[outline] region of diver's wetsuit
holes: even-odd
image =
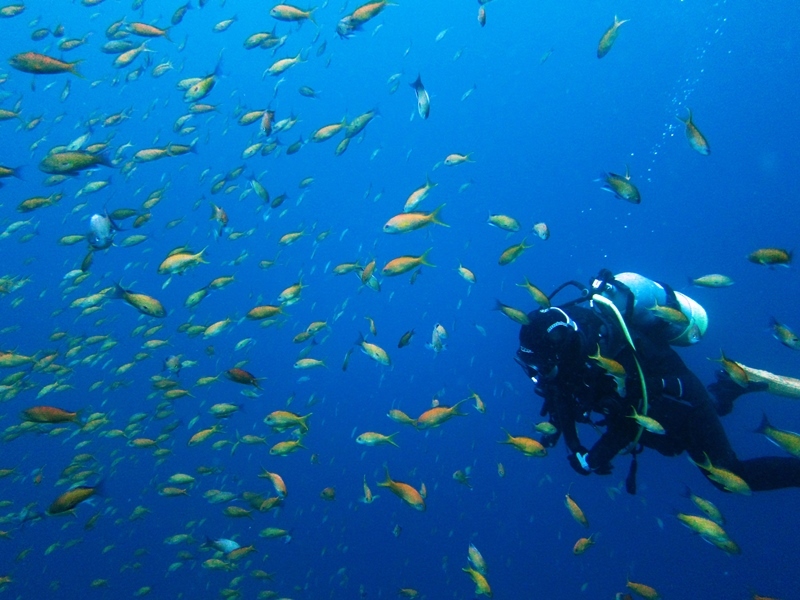
[[[800,460],[792,457],[766,457],[744,460],[738,459],[729,442],[716,409],[706,389],[668,343],[654,341],[642,336],[634,338],[637,354],[647,383],[649,402],[648,416],[659,422],[667,432],[662,436],[644,430],[639,443],[668,456],[678,455],[684,451],[700,466],[709,460],[713,466],[726,469],[742,477],[753,491],[758,491],[800,486]],[[577,435],[576,423],[588,423],[592,412],[601,414],[600,423],[606,430],[584,458],[591,471],[600,474],[611,473],[611,460],[635,440],[639,427],[632,417],[634,408],[641,410],[641,387],[632,351],[628,345],[617,342],[615,350],[607,336],[597,334],[609,326],[585,308],[575,307],[566,311],[579,323],[585,355],[594,354],[599,339],[603,356],[614,359],[624,366],[627,376],[623,398],[618,391],[618,384],[592,360],[559,365],[558,374],[538,384],[536,391],[546,399],[541,414],[549,414],[551,421],[563,436],[570,453],[570,462],[579,473],[588,474],[580,465],[575,457],[586,452]],[[556,444],[558,433],[542,441],[549,446]]]

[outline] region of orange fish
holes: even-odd
[[[385,487],[399,497],[413,508],[419,511],[424,511],[426,507],[424,498],[418,491],[408,484],[398,481],[391,480],[387,466],[386,471],[386,480],[377,484],[381,487]]]
[[[81,423],[77,412],[70,412],[60,408],[49,406],[35,406],[22,411],[23,420],[39,423],[59,423],[70,422]]]
[[[77,65],[82,61],[66,62],[41,54],[34,52],[24,52],[26,53],[16,54],[9,59],[9,64],[14,68],[23,72],[35,74],[56,74],[68,72],[81,77],[83,76],[77,71]]]

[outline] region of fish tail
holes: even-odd
[[[125,300],[128,292],[122,285],[121,282],[115,282],[114,287],[112,294],[112,299],[121,299]]]
[[[385,475],[386,479],[382,482],[378,482],[378,486],[383,487],[389,487],[394,483],[390,476],[388,468],[389,467],[384,465],[385,471]]]
[[[703,452],[704,459],[703,463],[697,463],[690,455],[689,458],[690,462],[691,462],[699,468],[709,472],[714,467],[710,460],[707,453]]]
[[[470,398],[466,398],[459,401],[452,407],[453,414],[457,416],[466,416],[466,413],[462,413],[457,410],[460,405],[468,400]]]
[[[430,263],[426,260],[429,254],[433,249],[434,248],[430,248],[424,252],[420,258],[420,262],[422,266],[423,265],[431,267],[437,266],[431,263]]]
[[[84,61],[80,59],[68,64],[69,66],[68,71],[72,74],[80,78],[85,79],[85,78],[78,70],[78,64]]]
[[[753,432],[766,435],[768,430],[772,427],[765,413],[762,413],[762,420],[760,424]]]
[[[305,431],[308,431],[309,429],[307,422],[307,421],[313,413],[309,413],[308,415],[304,416],[299,419],[301,426]]]

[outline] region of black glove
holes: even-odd
[[[718,415],[723,416],[729,414],[733,408],[733,402],[740,396],[746,393],[768,390],[769,385],[765,382],[748,382],[747,386],[743,387],[734,382],[727,372],[721,370],[716,372],[716,381],[707,386],[709,393],[713,396]]]

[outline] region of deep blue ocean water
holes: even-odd
[[[525,457],[500,442],[504,432],[530,436],[542,402],[513,360],[519,327],[494,309],[495,299],[527,311],[535,308],[520,284],[525,276],[546,292],[570,278],[587,283],[602,268],[643,273],[690,295],[708,310],[710,325],[704,340],[679,353],[704,382],[711,382],[720,350],[750,366],[800,377],[798,355],[771,337],[770,316],[799,329],[797,268],[767,268],[745,260],[758,247],[796,248],[798,226],[797,59],[800,13],[788,2],[749,6],[733,2],[490,2],[485,28],[477,24],[478,3],[398,1],[346,40],[337,38],[335,24],[357,4],[331,2],[315,10],[315,23],[283,23],[268,16],[272,4],[211,0],[201,9],[195,0],[182,21],[125,70],[112,67],[113,55],[101,53],[107,27],[120,19],[166,27],[180,2],[107,0],[95,6],[30,1],[19,16],[0,20],[2,59],[31,50],[80,62],[81,75],[29,75],[3,64],[0,109],[20,108],[20,119],[1,121],[0,165],[21,167],[21,179],[2,179],[0,228],[28,218],[32,222],[2,240],[2,275],[30,281],[2,298],[2,348],[30,356],[57,350],[67,390],[36,397],[56,376],[34,370],[24,380],[31,386],[0,406],[0,467],[15,471],[1,480],[0,571],[7,597],[130,597],[145,587],[157,598],[245,597],[332,598],[394,598],[400,588],[413,588],[426,598],[472,598],[474,586],[463,571],[470,541],[481,550],[495,598],[613,598],[629,579],[655,586],[664,598],[750,598],[753,592],[778,598],[797,598],[797,489],[742,496],[720,493],[686,460],[645,452],[640,458],[638,495],[618,493],[629,459],[619,456],[612,476],[578,477],[567,464],[563,443],[542,459]],[[164,195],[140,230],[126,220],[116,242],[133,233],[148,235],[144,244],[96,252],[88,279],[68,294],[64,275],[82,265],[87,245],[59,246],[62,235],[87,233],[91,214],[140,205],[160,187]],[[740,458],[782,452],[754,431],[764,410],[776,427],[800,431],[797,401],[760,394],[745,397],[723,422]],[[50,188],[37,166],[51,148],[68,144],[88,131],[87,121],[130,110],[119,126],[94,125],[88,144],[107,141],[111,158],[127,143],[115,168],[102,167]],[[76,454],[89,452],[104,494],[77,507],[76,514],[18,523],[26,505],[40,515],[68,485],[55,483]],[[720,507],[742,555],[728,556],[682,527],[672,514],[692,508],[681,495],[685,484]],[[110,423],[92,433],[28,433],[11,440],[22,410],[40,403],[105,415]],[[272,495],[260,467],[282,474],[290,491],[279,510],[233,520],[202,496],[209,489]],[[366,289],[355,275],[335,277],[330,270],[341,262],[377,260],[377,272],[393,257],[427,251],[433,264],[415,280],[379,276],[381,292]],[[419,209],[446,204],[441,217],[449,225],[389,236],[381,228],[428,175],[437,185]],[[169,312],[165,319],[146,318],[120,300],[87,317],[69,303],[118,282],[159,299]],[[243,149],[266,138],[236,121],[244,112],[268,108],[299,120],[272,155],[242,159]],[[398,407],[415,418],[437,399],[451,406],[475,390],[487,404],[483,415],[464,402],[466,415],[427,432],[395,424],[385,414]],[[339,157],[333,151],[343,135],[287,156],[286,147],[318,128],[374,109],[380,113]],[[270,456],[268,447],[290,435],[271,433],[262,418],[281,408],[311,415],[304,449],[287,457]],[[177,82],[211,74],[219,62],[221,75],[206,99],[218,110],[190,118],[193,134],[180,135],[172,124],[189,109]],[[161,397],[149,382],[175,353],[197,365],[182,368],[177,380],[194,395],[173,401],[174,416],[154,418]],[[142,411],[148,414],[135,437],[157,438],[168,423],[181,423],[159,446],[172,451],[163,461],[106,434]],[[242,317],[298,280],[308,287],[273,327],[264,328]],[[200,546],[206,537],[235,539],[258,550],[223,572],[201,567],[213,553]],[[207,262],[168,282],[156,269],[172,248],[206,249]],[[247,398],[225,377],[208,387],[193,387],[197,378],[219,374],[239,363],[262,380],[260,398]],[[295,335],[317,320],[329,323],[311,354],[329,367],[298,372]],[[385,464],[395,479],[428,488],[426,512],[417,512],[381,487]],[[343,356],[367,327],[372,317],[379,333],[369,339],[389,351],[393,366],[383,368],[356,349],[343,373]],[[600,189],[602,172],[625,173],[626,164],[643,201],[633,206]],[[218,422],[207,409],[222,400],[244,405],[209,442],[187,448],[189,436]],[[153,337],[170,342],[121,376],[115,374],[146,342],[134,327],[164,324]],[[194,142],[195,152],[122,169],[138,150]],[[707,158],[690,149],[679,120],[689,109],[713,150]],[[90,335],[110,335],[118,344],[93,361],[82,362],[99,344],[67,358],[69,347]],[[247,35],[272,29],[288,38],[277,51],[243,48]],[[32,42],[33,30],[58,26],[87,44],[63,53],[52,35]],[[185,498],[158,495],[170,475],[181,472],[198,477]],[[229,317],[233,323],[219,336],[206,340],[177,331],[185,323],[208,325]],[[730,275],[736,284],[719,290],[690,287],[686,278],[715,272]],[[189,310],[183,306],[188,295],[225,274],[236,279]],[[596,44],[615,16],[626,20],[609,55],[597,60]],[[431,116],[421,120],[410,84],[419,74],[431,96]],[[354,437],[365,431],[394,433],[399,447],[357,445]],[[20,215],[19,202],[59,191],[65,195],[56,205]],[[211,443],[242,434],[266,435],[267,445],[213,448]],[[303,52],[309,57],[277,78],[263,73],[275,60]],[[590,530],[581,529],[562,505],[567,490],[589,516]],[[489,214],[513,215],[523,227],[511,235],[485,224]],[[513,265],[498,266],[500,252],[525,238],[532,245]],[[436,322],[448,329],[447,349],[437,355],[425,346]],[[269,209],[249,187],[253,177],[286,202]],[[246,168],[227,193],[211,194],[211,184],[240,165]],[[230,228],[217,240],[210,203],[226,209]],[[292,530],[289,544],[257,536],[267,526]],[[597,532],[596,545],[581,556],[571,554],[576,539]],[[111,184],[98,193],[75,197],[85,183],[111,177]],[[440,165],[449,153],[471,154],[472,162],[452,167]],[[472,490],[452,480],[453,471],[470,468]],[[287,248],[277,245],[282,234],[303,230],[306,234]],[[190,532],[194,543],[166,546],[165,537]],[[371,505],[359,502],[364,477],[377,498]],[[460,262],[478,276],[471,286],[455,272]],[[546,242],[530,231],[542,220],[553,234]],[[175,67],[157,79],[151,69],[166,59]],[[408,348],[396,348],[402,333],[417,332]],[[236,16],[227,32],[214,33],[214,24]],[[150,510],[141,521],[127,518],[138,505]],[[298,94],[303,84],[319,91],[318,99]],[[275,575],[271,582],[250,575],[256,568]],[[334,502],[319,498],[329,485],[337,490]],[[400,87],[391,94],[388,79],[397,73]],[[68,333],[61,342],[48,339],[55,330]],[[215,474],[198,475],[199,466],[216,467]],[[129,73],[146,65],[138,79],[125,81]],[[244,337],[256,343],[235,351]]]

